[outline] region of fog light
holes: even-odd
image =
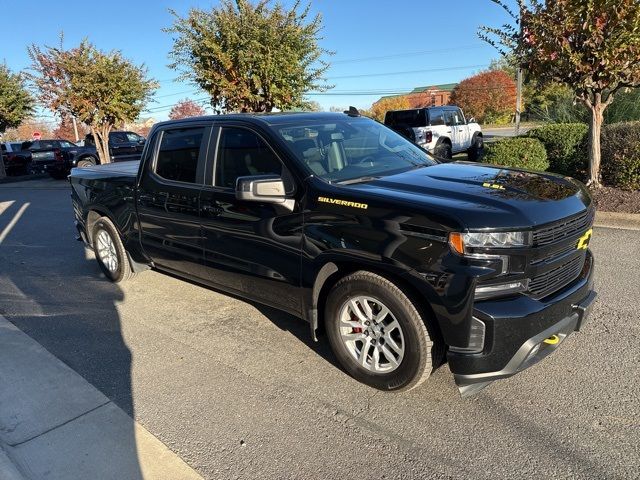
[[[526,281],[515,281],[511,282],[498,284],[477,286],[475,290],[475,299],[478,300],[493,297],[511,294],[526,291],[527,288]]]
[[[484,347],[486,332],[486,327],[485,323],[476,317],[472,317],[470,331],[468,346],[466,347],[450,347],[451,351],[459,353],[481,353]]]

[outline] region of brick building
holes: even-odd
[[[450,99],[451,93],[457,84],[455,83],[450,83],[448,84],[434,85],[430,86],[418,87],[406,94],[400,95],[395,95],[382,97],[379,101],[384,99],[405,96],[409,102],[411,108],[416,108],[447,105]]]

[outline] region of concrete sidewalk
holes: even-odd
[[[594,226],[599,227],[629,230],[640,230],[640,214],[621,213],[613,212],[606,212],[596,211]]]
[[[168,479],[202,479],[199,475],[163,444],[83,378],[0,315],[0,480],[45,479],[49,480],[98,479]]]

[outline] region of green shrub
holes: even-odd
[[[640,122],[636,122],[624,122],[605,126],[602,131],[601,142],[601,175],[604,185],[631,190],[640,190]]]
[[[581,123],[561,123],[557,124],[548,124],[532,130],[528,132],[527,136],[540,140],[543,144],[547,153],[550,171],[582,179],[586,178],[588,162],[588,125]]]
[[[542,171],[549,169],[549,164],[544,146],[540,141],[534,138],[520,137],[502,139],[495,142],[485,144],[485,154],[482,160],[483,162],[501,166],[514,167]]]

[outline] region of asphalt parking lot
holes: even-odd
[[[496,383],[473,398],[461,400],[446,364],[425,385],[405,394],[380,393],[354,381],[337,367],[325,338],[313,344],[305,324],[291,316],[152,271],[141,274],[131,282],[117,286],[106,281],[93,258],[74,237],[72,209],[65,182],[40,180],[0,185],[0,313],[84,377],[206,478],[395,478],[639,478],[640,452],[640,281],[640,242],[636,231],[596,228],[592,244],[597,261],[596,285],[599,295],[592,317],[582,332],[570,337],[559,350],[543,362],[513,378]]]

